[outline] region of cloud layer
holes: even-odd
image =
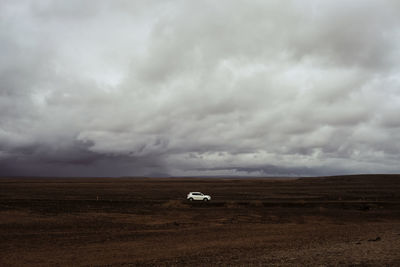
[[[0,8],[0,175],[108,176],[137,175],[163,176],[204,175],[252,175],[256,176],[279,175],[327,175],[347,173],[399,173],[400,147],[400,7],[397,1],[256,1],[96,1],[22,1],[2,0]]]

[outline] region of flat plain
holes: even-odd
[[[400,266],[400,175],[356,175],[352,176],[323,177],[291,179],[275,178],[73,178],[0,178],[0,266],[185,266],[189,265],[206,266]],[[212,196],[212,201],[207,203],[189,203],[185,197],[189,191],[200,191]]]

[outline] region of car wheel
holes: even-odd
[[[204,198],[203,201],[206,202],[209,200],[206,198]]]
[[[194,198],[189,198],[189,202],[190,200],[192,203],[193,199]]]

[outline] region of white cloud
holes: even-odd
[[[1,1],[0,6],[0,72],[0,161],[4,167],[3,174],[18,174],[119,175],[169,174],[174,175],[309,175],[370,172],[399,172],[397,165],[400,139],[397,115],[400,110],[399,74],[400,52],[399,11],[397,1],[293,1],[289,4],[281,1],[205,1],[199,2],[167,1],[119,1],[107,1]],[[26,168],[16,166],[16,158],[23,161]]]

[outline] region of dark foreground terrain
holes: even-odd
[[[138,265],[167,266],[179,266],[183,265],[204,266],[216,265],[271,266],[400,266],[400,175],[381,175],[361,176],[290,179],[136,179],[73,179],[5,178],[0,179],[0,266],[134,266]],[[189,203],[184,199],[189,191],[201,191],[211,195],[214,199],[209,203]]]

